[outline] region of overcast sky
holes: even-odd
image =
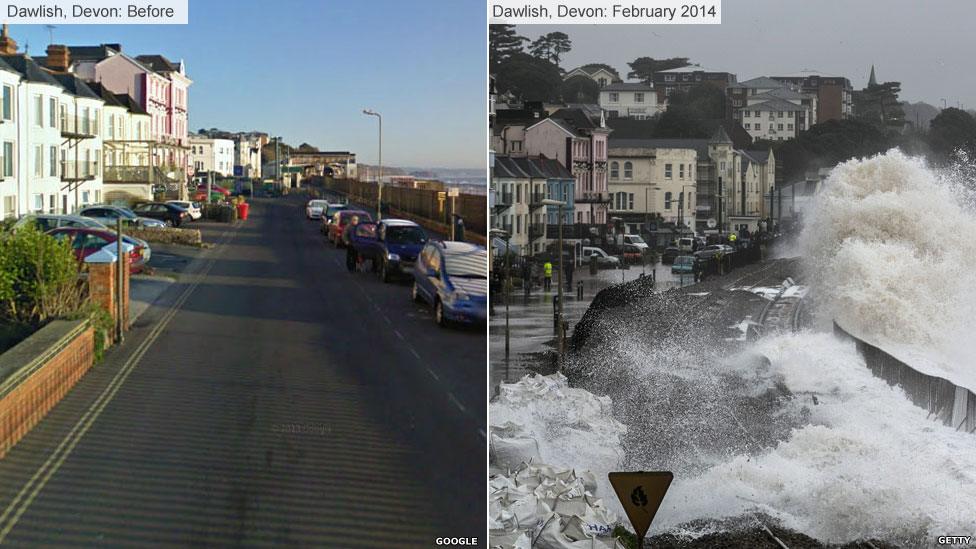
[[[585,63],[604,62],[615,67],[626,81],[627,63],[642,55],[657,58],[686,57],[709,68],[735,73],[740,81],[763,75],[771,76],[811,69],[848,77],[856,90],[865,86],[873,63],[879,81],[901,81],[901,100],[922,101],[941,107],[943,97],[950,106],[976,107],[976,0],[941,0],[934,2],[903,0],[723,0],[723,24],[717,25],[520,25],[516,30],[530,39],[557,29],[569,35],[574,47],[559,64],[568,70]]]

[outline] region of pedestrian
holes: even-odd
[[[356,270],[359,258],[353,243],[353,232],[359,223],[359,217],[354,215],[343,231],[342,240],[345,242],[347,251],[346,265],[349,272],[353,272]]]
[[[553,267],[550,260],[546,260],[543,267],[544,271],[544,290],[547,292],[551,290],[552,272]]]
[[[566,278],[568,291],[572,291],[573,278],[574,266],[572,261],[568,261],[564,263],[564,275]]]
[[[524,259],[522,266],[522,271],[523,285],[526,297],[530,295],[532,283],[531,274],[531,263],[529,259]]]
[[[462,216],[457,216],[455,228],[455,240],[463,242],[464,240],[464,224]]]

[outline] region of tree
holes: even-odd
[[[521,53],[523,49],[523,43],[528,41],[528,39],[515,33],[515,25],[497,24],[489,26],[489,48],[490,66],[494,69],[502,62],[517,53]]]
[[[865,120],[892,131],[900,131],[905,123],[905,112],[898,98],[900,91],[900,82],[887,82],[880,84],[870,84],[864,89],[855,93],[854,109],[857,117]]]
[[[553,101],[557,99],[563,82],[560,71],[556,65],[544,59],[540,59],[525,53],[514,53],[500,63],[495,73],[497,88],[511,93],[523,100],[536,101]]]
[[[552,32],[541,36],[534,41],[529,48],[530,53],[538,58],[547,60],[552,62],[558,67],[560,62],[561,54],[571,50],[571,40],[567,34],[560,32]]]
[[[600,87],[593,79],[581,75],[577,75],[563,82],[559,90],[559,94],[563,101],[573,103],[596,103],[599,98]]]
[[[968,113],[960,109],[950,107],[942,110],[931,122],[927,142],[933,153],[942,161],[951,159],[957,151],[965,152],[971,158],[976,157],[976,120]]]
[[[640,57],[629,63],[631,70],[628,74],[628,78],[633,79],[638,79],[646,83],[652,83],[654,73],[675,68],[686,66],[689,64],[689,58],[671,58],[658,60],[650,57]]]
[[[858,119],[832,120],[815,125],[792,140],[769,142],[757,142],[752,145],[757,148],[767,145],[772,147],[778,161],[782,162],[784,179],[788,181],[803,177],[807,171],[823,167],[830,167],[852,158],[870,156],[886,151],[900,144],[896,135],[886,132],[874,124]]]
[[[667,111],[660,115],[660,117],[654,129],[654,136],[657,138],[709,138],[708,131],[702,123],[700,118],[690,109],[684,106],[679,106],[675,107],[669,107]]]
[[[687,110],[690,116],[700,119],[716,119],[725,118],[726,104],[726,97],[723,91],[717,87],[710,85],[704,84],[695,86],[686,92],[677,92],[668,97],[669,109],[676,108],[682,108]]]

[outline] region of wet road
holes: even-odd
[[[296,197],[252,201],[252,218],[235,228],[205,229],[205,239],[219,244],[193,257],[180,277],[139,320],[123,344],[109,353],[46,418],[0,462],[0,543],[19,545],[203,545],[270,544],[328,546],[433,546],[435,536],[483,537],[485,518],[485,330],[441,330],[428,310],[411,302],[408,284],[382,284],[372,275],[347,273],[342,252],[325,245],[314,223],[304,219],[303,202]]]

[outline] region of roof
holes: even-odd
[[[713,143],[732,144],[733,142],[726,131],[724,127],[720,125],[712,136],[709,140],[709,143]]]
[[[530,175],[524,172],[512,158],[507,156],[495,156],[494,162],[493,177],[499,178],[529,179]]]
[[[556,160],[540,156],[538,157],[517,157],[511,159],[522,172],[533,178],[558,179],[574,179],[573,175],[560,163]]]
[[[676,68],[658,71],[654,74],[661,73],[690,73],[697,72],[720,73],[726,73],[729,71],[719,70],[714,70],[697,64],[694,64]]]
[[[653,86],[640,82],[618,82],[609,84],[600,89],[602,91],[624,91],[647,92],[655,91],[654,90]]]
[[[116,95],[100,83],[90,82],[85,82],[85,84],[105,102],[106,106],[127,108],[127,105],[121,102]]]
[[[135,59],[155,72],[178,72],[179,68],[162,55],[155,54],[151,55],[144,55],[136,56]]]
[[[603,67],[595,66],[597,67],[591,67],[588,69],[583,66],[581,66],[571,70],[566,73],[567,75],[572,73],[576,71],[580,71],[590,75],[596,74],[598,72],[602,71],[614,75],[614,72],[607,69]]]
[[[759,89],[768,88],[781,88],[785,87],[785,84],[781,82],[765,76],[763,76],[736,83],[734,87],[755,88]]]
[[[791,102],[776,98],[772,98],[764,102],[744,107],[744,110],[780,112],[778,111],[789,112],[802,111],[806,110],[806,107],[792,103]]]
[[[117,100],[131,112],[134,114],[144,115],[148,115],[148,112],[140,106],[138,102],[128,94],[123,93],[121,94],[114,94]]]
[[[66,73],[57,73],[50,75],[60,83],[63,88],[76,97],[100,100],[103,100],[99,94],[94,91],[83,81],[72,74]]]
[[[29,56],[22,54],[15,54],[13,55],[2,55],[0,58],[10,67],[24,78],[30,82],[35,82],[59,87],[63,87],[61,83],[54,78]]]
[[[659,138],[637,139],[615,139],[611,138],[608,147],[611,150],[615,149],[632,148],[665,149],[690,149],[695,150],[700,158],[708,158],[708,146],[709,140],[705,139],[683,138]]]
[[[757,163],[764,164],[768,161],[770,152],[767,150],[744,150],[739,152],[741,152],[749,157],[753,161]]]
[[[92,60],[96,61],[101,60],[121,52],[122,48],[120,44],[103,44],[96,46],[72,46],[68,47],[71,61],[82,60]]]

